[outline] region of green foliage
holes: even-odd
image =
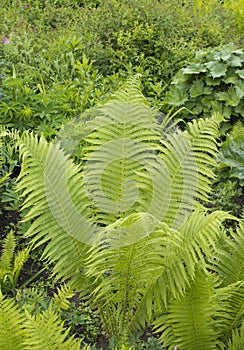
[[[187,119],[201,116],[205,117],[210,115],[215,111],[222,113],[225,118],[235,120],[244,117],[243,97],[244,95],[243,74],[244,62],[244,53],[241,49],[237,49],[233,44],[228,44],[221,47],[206,51],[199,51],[196,55],[195,59],[188,65],[177,73],[173,80],[169,91],[166,96],[166,100],[168,104],[176,107],[183,106],[187,108],[179,113]]]
[[[180,348],[193,349],[210,349],[218,347],[225,349],[228,343],[230,347],[232,341],[236,343],[237,349],[242,340],[239,336],[239,332],[242,332],[242,325],[244,305],[243,302],[244,289],[243,278],[243,250],[244,246],[243,237],[243,221],[235,232],[231,232],[231,237],[223,236],[221,240],[222,244],[216,246],[215,252],[209,260],[211,272],[203,273],[202,266],[196,273],[196,278],[191,282],[184,295],[179,298],[171,298],[163,313],[156,319],[155,324],[157,330],[161,332],[161,338],[164,342],[171,349],[175,346]]]
[[[215,257],[216,261],[216,267],[218,275],[220,275],[222,280],[222,286],[226,287],[227,286],[238,282],[244,280],[244,267],[242,261],[244,246],[244,226],[242,222],[235,232],[231,231],[223,243],[220,247]]]
[[[29,129],[44,133],[45,136],[52,137],[60,127],[66,120],[77,115],[86,109],[94,105],[98,98],[106,95],[112,87],[118,83],[116,77],[107,78],[103,78],[93,66],[91,61],[83,54],[81,60],[74,58],[73,49],[67,47],[72,44],[72,38],[70,43],[63,42],[58,50],[69,50],[57,58],[53,68],[53,62],[47,62],[41,54],[39,59],[38,68],[34,66],[30,67],[26,63],[26,68],[29,72],[24,74],[24,78],[22,78],[21,67],[19,69],[18,64],[12,66],[13,72],[3,80],[2,87],[4,95],[0,104],[0,120],[1,124],[21,131]],[[31,41],[27,44],[32,45]],[[20,49],[22,53],[24,49]]]
[[[244,4],[243,0],[225,0],[224,3],[224,8],[229,12],[231,17],[233,18],[233,22],[236,27],[240,33],[242,33],[244,28],[244,24],[243,26],[244,20]]]
[[[222,144],[220,152],[218,156],[218,168],[220,178],[225,178],[227,177],[232,179],[237,179],[240,185],[244,187],[244,127],[241,122],[235,125],[230,133],[227,137],[225,142]]]
[[[183,75],[185,82],[177,81],[182,88],[170,92],[172,100],[205,118],[187,124],[185,132],[170,127],[148,104],[142,95],[137,81],[132,79],[111,99],[111,92],[118,88],[125,77],[137,73],[142,75],[143,91],[158,109],[170,114],[162,98],[169,82],[176,72],[194,57],[195,51],[230,42],[240,45],[243,39],[240,0],[222,3],[214,0],[179,1],[175,0],[154,1],[80,0],[59,1],[30,0],[27,5],[20,1],[2,0],[1,5],[0,33],[0,123],[11,129],[36,131],[32,134],[24,132],[17,142],[22,158],[19,195],[12,185],[19,164],[12,144],[17,140],[1,128],[0,200],[4,209],[17,210],[24,199],[22,214],[25,218],[26,236],[50,263],[56,280],[70,281],[71,288],[62,286],[51,300],[45,291],[26,289],[17,292],[16,300],[0,298],[0,349],[80,349],[80,343],[68,335],[67,325],[94,342],[99,331],[96,315],[99,315],[107,337],[111,336],[110,349],[162,349],[155,337],[143,342],[138,338],[138,330],[154,324],[158,329],[164,329],[161,339],[165,346],[187,349],[242,348],[243,280],[242,262],[243,250],[243,226],[225,236],[222,222],[233,217],[221,211],[206,213],[198,202],[208,202],[217,152],[218,128],[223,116],[236,120],[243,112],[243,51],[228,47],[207,53],[186,68]],[[216,207],[236,210],[229,201],[241,191],[236,184],[241,180],[241,137],[231,134],[224,145],[220,166],[221,180],[217,188],[219,197],[215,198]],[[14,249],[9,236],[1,258],[1,267],[9,265],[8,276],[22,263],[14,258]],[[68,302],[74,291],[79,291],[87,303],[76,309]],[[60,134],[60,143],[49,143],[59,131],[62,124],[66,124]],[[72,151],[76,164],[66,155]],[[221,181],[228,178],[233,170],[234,180]],[[14,287],[19,270],[15,271],[14,280]],[[221,113],[212,116],[213,109]]]
[[[26,309],[19,309],[16,302],[12,299],[4,299],[1,293],[0,296],[0,328],[1,332],[0,345],[1,349],[6,350],[12,349],[25,350],[33,349],[38,350],[54,349],[58,350],[65,349],[69,349],[80,350],[80,341],[76,340],[73,336],[68,337],[69,330],[64,328],[64,323],[60,318],[59,313],[56,312],[52,304],[46,310],[35,315],[29,314]]]
[[[241,122],[237,122],[227,136],[220,149],[217,160],[217,166],[215,170],[216,176],[216,181],[213,186],[213,195],[209,204],[212,209],[226,210],[230,211],[239,217],[241,217],[242,199],[244,185],[243,178],[244,151],[243,147],[244,141],[243,143],[244,129]]]
[[[24,208],[30,210],[25,219],[33,222],[27,234],[35,246],[45,244],[43,256],[54,265],[53,270],[57,278],[65,280],[70,279],[71,285],[83,293],[91,307],[98,310],[102,325],[107,335],[115,338],[116,343],[129,344],[130,335],[153,322],[159,330],[165,328],[161,338],[164,346],[179,346],[189,349],[210,349],[215,344],[223,345],[223,334],[227,331],[226,342],[232,330],[238,324],[231,321],[241,319],[240,302],[243,289],[242,277],[221,287],[216,265],[221,266],[222,256],[219,252],[219,241],[226,241],[222,223],[227,219],[233,219],[229,214],[219,211],[209,214],[197,203],[197,199],[207,200],[213,175],[211,168],[215,165],[214,158],[217,153],[218,126],[223,118],[216,114],[210,119],[194,121],[188,124],[184,132],[177,130],[167,134],[167,127],[161,131],[154,115],[140,91],[138,79],[130,79],[106,104],[95,109],[90,120],[82,124],[81,137],[85,136],[84,162],[76,166],[61,149],[59,143],[48,143],[45,139],[26,133],[18,141],[22,162],[19,186],[25,198]],[[242,248],[241,242],[233,236],[239,256]],[[216,271],[211,278],[208,269],[212,266]],[[235,261],[231,255],[229,265],[235,267]],[[218,264],[211,259],[218,253]],[[225,314],[226,323],[221,321],[221,313]],[[228,314],[227,305],[232,312]],[[98,172],[98,179],[93,175]],[[138,189],[133,184],[137,181]],[[72,123],[70,131],[74,130]]]
[[[206,3],[200,17],[194,2],[189,2],[184,6],[177,0],[152,1],[154,0],[130,1],[105,0],[101,1],[68,1],[64,2],[56,1],[31,1],[26,5],[21,2],[4,1],[0,29],[2,40],[7,39],[9,43],[0,45],[0,54],[3,58],[3,62],[10,62],[13,68],[12,72],[8,69],[8,79],[1,88],[5,97],[1,109],[9,123],[15,123],[21,128],[35,128],[40,124],[40,130],[52,135],[65,118],[76,115],[103,98],[105,94],[118,87],[121,80],[130,73],[144,73],[144,90],[147,95],[156,100],[160,107],[164,91],[171,78],[185,63],[193,58],[196,50],[200,48],[212,47],[232,41],[239,43],[241,40],[231,28],[232,24],[222,5],[213,1],[208,11]],[[84,72],[82,67],[84,54],[94,68]],[[16,99],[12,94],[11,83],[17,92]],[[12,118],[14,113],[18,113],[18,118]]]
[[[221,7],[216,3],[215,10],[216,11],[202,13],[200,17],[194,9],[194,4],[190,3],[184,6],[178,1],[156,1],[145,0],[141,1],[128,2],[112,1],[102,1],[97,10],[92,12],[88,11],[84,20],[84,25],[90,28],[90,35],[89,39],[90,55],[106,74],[112,70],[131,64],[133,67],[137,66],[141,67],[144,71],[149,70],[155,79],[157,75],[164,81],[168,81],[181,65],[184,60],[188,60],[197,47],[204,47],[216,45],[224,42],[223,38],[227,33],[221,25],[220,17],[212,15],[217,11],[222,14],[224,19],[225,15]],[[103,23],[98,22],[98,18],[103,18]],[[228,26],[228,20],[224,23]]]
[[[210,204],[213,210],[223,210],[230,211],[234,214],[238,216],[240,216],[239,215],[241,211],[241,205],[236,202],[237,198],[241,196],[242,194],[242,190],[237,182],[238,181],[233,181],[227,178],[223,179],[222,177],[217,184],[215,184],[214,183],[212,196]]]
[[[219,335],[216,328],[213,317],[216,315],[216,304],[211,297],[213,296],[214,290],[214,284],[211,277],[200,271],[182,298],[178,299],[174,299],[170,301],[165,313],[156,320],[155,325],[162,334],[161,336],[163,343],[171,349],[174,347],[191,350],[196,349],[201,350],[218,348],[221,344]]]
[[[237,329],[233,331],[232,339],[229,341],[227,350],[241,350],[243,348],[244,344],[244,322],[242,322],[242,326],[241,326],[240,330]]]
[[[101,333],[100,325],[99,319],[96,311],[92,310],[85,302],[80,302],[79,306],[76,303],[72,302],[67,310],[62,311],[62,319],[65,320],[65,324],[71,329],[71,333],[78,334],[80,338],[84,338],[85,341],[91,343],[95,343],[97,338]]]
[[[15,254],[14,254],[16,246],[16,240],[13,232],[10,232],[4,240],[2,247],[2,253],[0,257],[0,284],[1,290],[5,292],[11,290],[9,291],[13,291],[16,286],[20,272],[23,266],[29,255],[29,248],[27,248],[20,250]]]
[[[79,341],[75,340],[73,336],[67,339],[68,333],[68,329],[64,330],[64,322],[61,322],[59,316],[51,309],[49,308],[44,312],[35,316],[29,316],[25,323],[25,329],[27,334],[27,338],[24,342],[25,350],[33,349],[38,350],[47,348],[61,350],[61,349],[70,350],[80,350],[80,346]]]
[[[86,154],[87,163],[85,172],[81,174],[79,166],[74,164],[57,145],[47,143],[45,139],[26,134],[20,140],[19,145],[22,162],[19,187],[25,199],[23,209],[30,209],[24,220],[34,221],[27,233],[27,237],[33,237],[34,245],[48,243],[42,255],[55,264],[53,271],[60,278],[70,278],[79,285],[82,281],[80,275],[87,250],[85,243],[94,244],[98,238],[97,234],[105,224],[111,224],[137,211],[136,220],[146,220],[149,224],[156,220],[162,220],[177,227],[193,207],[197,198],[206,200],[213,172],[208,167],[214,164],[212,159],[217,150],[215,137],[221,117],[216,116],[207,121],[200,120],[189,127],[189,133],[176,133],[165,138],[160,146],[160,134],[157,130],[157,124],[152,112],[145,104],[144,100],[137,88],[137,82],[131,81],[113,100],[98,110],[98,117],[86,124],[91,133],[85,139],[90,145]],[[102,181],[103,196],[94,176],[94,163],[97,171],[104,169]],[[147,215],[140,218],[140,212],[146,212],[156,218],[152,220]],[[121,148],[122,143],[128,139],[126,149]],[[133,180],[139,183],[138,191],[133,185]],[[67,172],[68,178],[64,178],[60,175]],[[170,185],[169,191],[165,193],[165,187]],[[165,166],[168,172],[165,178]],[[145,170],[140,170],[143,163]],[[134,200],[137,192],[138,200]],[[62,243],[63,250],[58,246]],[[142,116],[144,123],[140,124]],[[92,202],[88,196],[93,196]],[[157,192],[153,190],[157,185]],[[65,191],[59,188],[68,188]]]
[[[23,340],[25,336],[24,325],[25,316],[22,310],[19,310],[13,299],[6,299],[5,300],[0,290],[0,331],[1,335],[0,340],[0,349],[5,350],[13,349],[20,350],[24,349],[23,344]]]
[[[205,350],[206,349],[224,348],[231,336],[231,329],[239,328],[239,324],[241,324],[243,316],[243,303],[244,285],[242,280],[225,288],[218,287],[219,283],[216,277],[210,274],[203,274],[201,270],[193,283],[182,298],[178,299],[172,299],[165,311],[155,322],[156,327],[162,332],[161,338],[164,342],[171,350],[175,346],[181,348]]]
[[[3,171],[6,169],[3,169],[4,165],[4,163],[3,165],[5,159],[4,158],[4,153],[3,140],[4,136],[8,135],[7,134],[7,130],[6,132],[4,128],[1,128],[0,137],[0,167],[1,165],[0,173],[1,171],[0,185],[2,186],[3,183],[9,178],[10,174],[10,173]]]

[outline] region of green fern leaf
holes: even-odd
[[[221,339],[227,344],[228,339],[231,335],[231,333],[235,328],[239,327],[242,321],[244,312],[244,281],[240,281],[231,284],[226,287],[217,289],[213,299],[216,304],[218,304],[218,311],[216,314],[215,319],[218,324],[218,329],[221,335]]]
[[[61,287],[57,289],[57,291],[54,295],[52,299],[52,305],[56,308],[61,308],[59,309],[67,310],[69,307],[70,303],[69,299],[73,297],[75,293],[72,291],[70,287],[66,285],[62,285]]]
[[[20,310],[18,308],[13,299],[5,299],[0,291],[0,349],[3,350],[25,350],[24,341],[26,336],[24,328],[24,319],[25,321],[24,313]]]
[[[41,350],[45,349],[56,350],[80,350],[80,341],[73,338],[73,336],[67,339],[69,330],[64,328],[64,322],[60,320],[57,314],[50,308],[44,312],[35,316],[29,316],[25,324],[26,330],[28,337],[25,342],[25,350]]]
[[[195,277],[196,267],[200,262],[203,267],[206,266],[206,258],[210,258],[212,252],[216,250],[217,243],[222,234],[222,222],[228,218],[228,214],[221,212],[216,212],[206,215],[202,210],[197,210],[191,214],[191,215],[179,231],[168,229],[162,226],[161,233],[164,238],[164,244],[161,248],[161,253],[164,258],[162,264],[164,265],[164,269],[158,281],[161,285],[168,286],[167,290],[177,298],[184,294],[186,289]],[[164,300],[166,303],[167,297],[167,293],[165,290]]]
[[[216,306],[212,299],[214,292],[215,282],[210,275],[198,270],[195,280],[191,284],[182,298],[178,299],[172,299],[167,306],[166,312],[155,320],[155,326],[158,332],[162,332],[161,339],[164,346],[169,346],[169,349],[176,347],[180,349],[195,350],[206,350],[215,349],[222,345],[220,340],[218,340],[218,332],[214,321],[214,317],[216,310]]]
[[[244,280],[244,263],[243,259],[244,253],[244,224],[240,222],[240,226],[238,227],[236,232],[231,231],[230,236],[225,239],[223,246],[219,249],[217,253],[214,261],[215,265],[215,271],[221,276],[222,282],[222,286],[224,287],[236,282]]]
[[[238,328],[233,331],[232,337],[228,343],[228,347],[227,350],[243,350],[244,346],[244,321],[243,319],[241,327],[238,330]]]
[[[2,248],[2,254],[0,258],[0,270],[7,270],[5,271],[11,270],[12,262],[13,262],[14,252],[16,245],[16,240],[13,231],[11,231],[6,237],[4,240]]]
[[[67,157],[58,147],[53,145],[49,146],[47,142],[44,138],[37,138],[30,134],[26,134],[19,142],[20,153],[23,160],[18,189],[22,191],[22,195],[25,199],[23,209],[30,209],[24,221],[32,220],[33,222],[25,236],[32,238],[33,243],[36,247],[45,243],[46,247],[43,253],[43,258],[48,258],[50,262],[55,263],[53,272],[59,278],[64,279],[71,278],[74,285],[81,287],[81,273],[87,248],[82,241],[82,227],[84,230],[84,234],[89,226],[89,221],[85,221],[85,225],[81,226],[81,220],[85,215],[87,209],[85,200],[81,201],[85,196],[82,187],[81,177],[79,173],[79,168],[71,162],[67,162]],[[66,182],[66,173],[68,180],[68,189]],[[59,186],[63,186],[62,192]],[[60,174],[65,177],[61,178]],[[48,167],[46,164],[48,159]]]
[[[197,199],[204,201],[208,201],[208,196],[211,192],[210,185],[214,177],[213,171],[210,169],[217,164],[214,159],[217,154],[216,140],[218,133],[219,125],[222,118],[220,115],[215,115],[211,118],[206,120],[200,119],[187,124],[187,132],[168,135],[166,139],[162,141],[162,160],[166,167],[169,176],[168,187],[161,199],[161,203],[157,203],[157,208],[164,208],[163,219],[169,226],[173,226],[177,229],[182,225],[195,205]],[[154,216],[159,211],[154,208]]]

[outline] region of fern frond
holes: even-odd
[[[74,293],[68,285],[62,285],[57,291],[54,295],[52,299],[52,305],[57,308],[64,309],[62,310],[67,310],[69,307],[70,303],[69,299],[73,297],[75,293]]]
[[[169,225],[178,229],[184,222],[192,210],[193,210],[197,200],[206,201],[211,191],[210,185],[214,177],[213,172],[211,168],[215,165],[214,159],[217,154],[217,141],[219,125],[223,118],[219,115],[215,115],[211,118],[206,120],[200,119],[187,124],[188,130],[182,133],[180,132],[170,135],[166,135],[162,142],[162,159],[166,167],[170,181],[168,185],[170,191],[168,195],[169,199],[164,203],[164,197],[162,205],[167,205],[167,211],[164,215],[164,221]]]
[[[119,220],[116,227],[112,225],[106,229],[112,236],[108,236],[108,240],[101,243],[101,247],[92,249],[88,262],[88,277],[94,280],[94,290],[92,294],[93,298],[98,305],[102,305],[104,316],[104,326],[109,333],[119,334],[130,331],[135,328],[139,328],[151,320],[153,308],[155,313],[162,309],[163,304],[167,305],[169,297],[181,298],[194,280],[199,263],[206,268],[206,259],[210,257],[214,250],[219,238],[222,234],[222,221],[229,217],[226,213],[218,212],[207,215],[203,212],[195,211],[190,217],[183,227],[177,232],[163,223],[159,225],[157,221],[150,221],[148,216],[146,221],[144,215],[134,214],[125,219]],[[148,236],[143,233],[143,227],[148,225],[150,229]]]
[[[0,270],[6,270],[6,271],[10,270],[12,265],[14,254],[15,249],[16,245],[16,240],[13,231],[10,231],[3,241],[2,249],[2,253],[0,259]]]
[[[243,319],[241,327],[234,330],[233,329],[232,338],[229,340],[227,350],[243,350],[244,346],[244,321]]]
[[[230,231],[230,236],[225,239],[222,247],[218,251],[215,256],[214,262],[215,266],[214,268],[217,273],[221,276],[222,282],[222,287],[227,286],[233,283],[244,280],[244,263],[243,259],[244,253],[244,223],[240,222],[239,226],[237,227],[236,232]]]
[[[25,341],[25,350],[41,350],[45,349],[56,350],[80,350],[80,341],[76,339],[72,336],[67,339],[69,330],[64,328],[64,322],[60,320],[59,316],[49,307],[46,311],[42,313],[35,316],[29,316],[25,323],[26,332],[28,337]]]
[[[168,346],[170,350],[174,348],[193,350],[206,350],[215,349],[223,345],[218,338],[218,333],[214,318],[217,307],[212,299],[216,282],[212,279],[210,275],[198,269],[195,280],[191,284],[182,298],[178,299],[172,299],[167,306],[166,312],[157,318],[155,322],[155,326],[158,332],[161,332],[161,339],[164,346]]]
[[[8,350],[12,349],[17,350],[25,350],[24,341],[26,336],[24,328],[24,323],[25,317],[23,311],[19,310],[13,299],[8,299],[4,298],[0,290],[0,350]]]
[[[118,91],[115,92],[110,100],[111,103],[129,102],[130,103],[142,105],[148,105],[148,102],[144,96],[142,95],[141,90],[140,84],[141,82],[140,77],[142,77],[138,74],[136,74],[136,75],[128,79],[127,80]]]
[[[151,313],[151,307],[144,313],[144,319],[139,320],[135,318],[135,313],[139,306],[147,287],[163,267],[162,266],[162,258],[159,253],[162,241],[162,237],[156,232],[147,236],[143,235],[141,240],[138,237],[143,224],[150,223],[150,218],[146,218],[138,214],[134,214],[118,222],[115,230],[115,224],[111,229],[108,239],[104,241],[100,248],[92,248],[88,262],[88,274],[89,278],[94,280],[94,286],[93,291],[89,296],[88,302],[93,302],[100,310],[103,325],[109,335],[114,335],[126,338],[133,328],[139,328],[141,323],[145,323],[145,318],[149,320]],[[138,228],[137,239],[133,236]],[[133,222],[133,230],[130,229]]]
[[[61,151],[57,145],[49,145],[43,137],[39,139],[31,134],[27,134],[19,140],[19,149],[23,160],[18,189],[22,191],[22,195],[25,199],[23,209],[30,209],[24,220],[33,222],[26,234],[27,237],[32,239],[32,242],[35,247],[45,244],[46,245],[43,253],[43,257],[48,259],[51,263],[55,263],[53,272],[58,278],[65,279],[70,278],[75,286],[81,287],[81,275],[84,264],[83,263],[87,248],[83,242],[90,238],[89,236],[92,226],[89,221],[84,219],[87,215],[88,209],[86,205],[86,201],[81,201],[85,197],[82,187],[82,182],[78,167],[68,160],[63,151]]]
[[[159,147],[160,135],[154,113],[149,107],[139,88],[137,78],[127,81],[118,93],[107,103],[98,109],[98,116],[87,125],[90,132],[85,139],[88,144],[85,157],[86,161],[84,176],[86,189],[97,213],[96,218],[102,224],[110,224],[119,218],[128,216],[134,212],[141,212],[140,202],[143,202],[146,190],[139,184],[145,183],[149,172],[152,182],[154,174],[154,167],[153,163],[158,164],[157,151]],[[165,172],[164,166],[160,174],[162,179]],[[152,183],[150,190],[152,191]]]
[[[215,302],[219,304],[219,310],[215,318],[218,323],[218,328],[221,333],[221,339],[224,340],[226,344],[228,339],[231,335],[231,332],[236,328],[240,326],[243,318],[244,312],[244,281],[239,281],[231,284],[229,286],[217,289],[214,297],[213,298]]]
[[[161,230],[164,237],[164,245],[162,248],[161,253],[164,258],[163,263],[165,267],[165,270],[160,278],[160,282],[164,289],[164,299],[166,302],[167,294],[167,289],[176,298],[184,294],[186,289],[192,282],[195,278],[196,269],[199,263],[204,269],[207,265],[207,259],[209,259],[215,250],[217,243],[223,232],[222,222],[230,216],[223,212],[214,212],[207,215],[204,211],[198,210],[191,214],[191,215],[179,231],[169,230],[162,226]]]
[[[14,258],[13,268],[12,272],[13,276],[13,285],[15,286],[17,282],[19,275],[24,264],[27,260],[29,256],[30,248],[28,247],[22,250],[17,252]]]

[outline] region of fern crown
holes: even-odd
[[[210,126],[206,129],[206,121],[200,120],[190,125],[188,133],[177,130],[172,133],[167,132],[167,127],[163,131],[163,137],[153,111],[149,107],[139,88],[138,77],[128,81],[119,92],[115,94],[107,104],[96,109],[94,118],[94,111],[85,114],[83,119],[77,119],[65,126],[58,143],[48,145],[44,139],[40,140],[43,150],[37,161],[42,163],[46,201],[60,227],[72,237],[89,245],[98,245],[101,241],[111,236],[130,237],[130,232],[134,231],[133,241],[141,239],[151,233],[160,222],[165,222],[177,230],[182,226],[194,207],[197,199],[206,199],[209,191],[208,186],[213,174],[203,163],[214,164],[213,157],[216,152],[216,134],[221,117],[216,116],[207,121]],[[83,161],[81,165],[75,165],[69,158],[63,145],[67,145],[70,134],[74,133],[76,140],[71,148],[78,142],[82,145],[83,153]],[[141,229],[136,237],[133,220],[129,220],[123,227],[116,222],[136,213],[140,215]],[[27,141],[32,143],[33,150],[37,147],[38,139]],[[123,241],[122,245],[131,243],[131,238]],[[77,203],[77,192],[82,203]],[[79,129],[81,137],[79,141]]]

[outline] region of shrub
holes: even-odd
[[[213,112],[217,111],[223,114],[226,119],[231,119],[232,123],[238,119],[244,117],[244,102],[243,104],[244,88],[243,80],[244,74],[244,51],[237,49],[232,43],[221,47],[206,51],[199,51],[196,55],[195,59],[188,65],[177,73],[173,80],[170,88],[166,96],[166,102],[175,107],[184,107],[187,109],[181,110],[180,115],[187,119],[192,119],[195,117],[209,117]]]
[[[244,1],[242,0],[225,0],[224,3],[224,7],[228,12],[231,17],[232,17],[234,25],[238,30],[241,33],[243,33],[244,27]]]

